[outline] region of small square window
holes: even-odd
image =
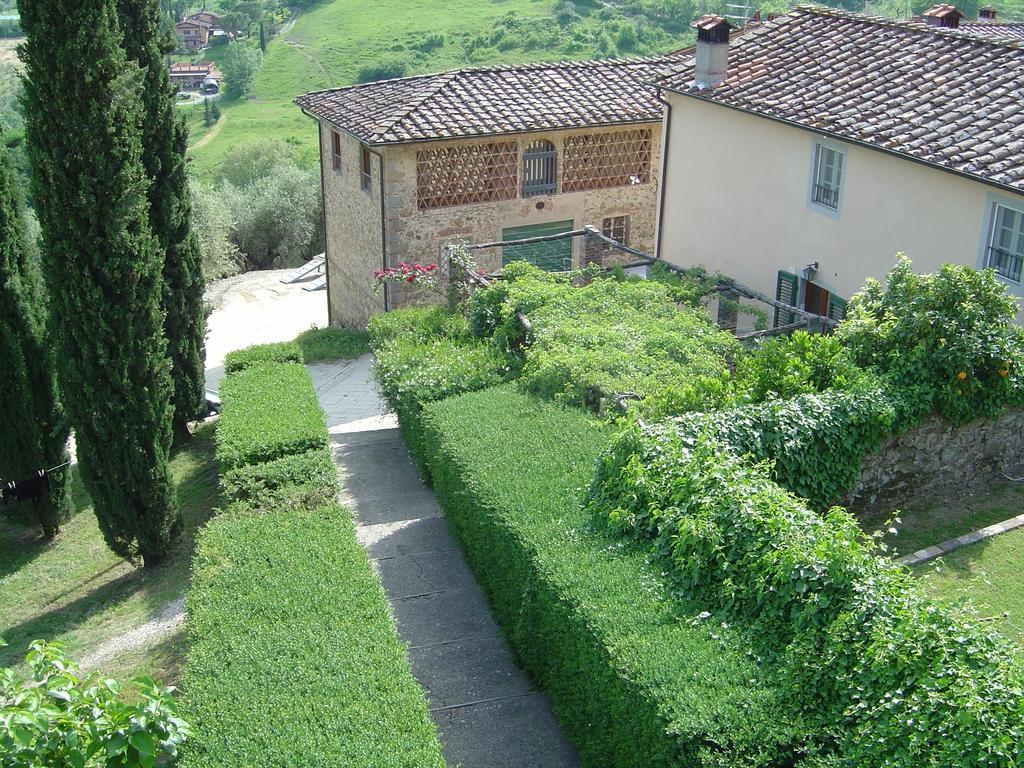
[[[821,144],[816,144],[813,176],[812,180],[811,199],[813,203],[833,211],[837,211],[839,207],[841,187],[844,163],[844,152]]]
[[[602,218],[602,233],[604,236],[614,240],[624,245],[629,245],[629,215]],[[612,246],[605,246],[609,248]]]
[[[369,149],[365,146],[361,148],[361,171],[360,178],[361,188],[365,191],[371,190],[371,182],[372,178],[371,171],[371,155]]]
[[[334,171],[341,171],[342,165],[341,136],[337,131],[332,131],[332,166]]]
[[[986,266],[995,270],[1001,277],[1016,283],[1021,282],[1022,266],[1024,266],[1024,211],[997,204],[994,209],[993,226],[989,241]]]

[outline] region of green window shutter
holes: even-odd
[[[845,317],[846,313],[847,301],[835,295],[830,295],[828,305],[828,318],[838,321],[842,321]]]
[[[792,306],[796,306],[799,289],[799,280],[797,275],[780,270],[778,274],[777,283],[776,300]],[[789,312],[776,308],[774,318],[774,326],[777,327],[794,322],[794,314]]]

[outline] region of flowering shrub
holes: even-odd
[[[387,267],[379,270],[375,270],[373,274],[375,282],[374,288],[377,292],[387,283],[405,283],[427,288],[433,290],[437,290],[438,282],[437,263],[426,264],[401,262],[395,267]]]
[[[790,716],[818,734],[809,749],[837,755],[843,765],[918,768],[922,766],[1019,766],[1024,758],[1024,674],[1005,641],[970,617],[956,617],[925,600],[906,570],[877,555],[853,518],[838,508],[821,517],[771,479],[766,465],[742,461],[712,436],[685,437],[672,429],[631,427],[620,434],[600,461],[590,494],[590,508],[612,527],[646,542],[666,568],[672,590],[687,600],[707,605],[709,617],[745,627],[758,657],[776,669],[781,686],[780,699]]]
[[[162,687],[146,676],[135,680],[136,693],[129,704],[116,681],[95,676],[83,676],[75,662],[64,653],[62,644],[35,641],[26,658],[32,672],[31,680],[21,680],[10,667],[0,670],[0,766],[23,768],[99,768],[103,766],[123,766],[127,768],[152,768],[158,759],[173,758],[190,733],[189,726],[177,716],[171,687]]]

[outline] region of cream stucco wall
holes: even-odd
[[[882,278],[894,264],[896,252],[905,252],[914,262],[916,271],[930,272],[945,262],[981,266],[983,240],[987,240],[990,212],[996,199],[1024,209],[1024,198],[928,166],[850,144],[828,140],[808,131],[682,95],[665,93],[671,106],[660,244],[662,258],[680,265],[702,264],[774,297],[778,269],[798,274],[807,263],[820,262],[814,282],[846,300],[860,288],[867,277]],[[838,215],[828,215],[809,202],[812,155],[816,138],[847,152]],[[1010,290],[1019,295],[1021,287],[1010,285]]]
[[[381,226],[380,164],[376,156],[371,156],[372,180],[369,190],[362,190],[360,180],[361,144],[346,134],[341,134],[341,166],[338,171],[333,168],[331,128],[322,123],[320,133],[323,184],[324,188],[329,320],[331,324],[349,327],[364,327],[369,317],[385,308],[383,295],[373,291],[373,271],[383,266],[383,244]]]

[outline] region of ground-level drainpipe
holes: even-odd
[[[665,194],[667,178],[666,174],[669,154],[669,140],[671,127],[672,111],[671,104],[662,97],[660,88],[657,95],[658,101],[664,105],[665,112],[663,121],[661,163],[659,185],[659,200],[656,215],[656,236],[655,259],[662,259],[662,235]]]

